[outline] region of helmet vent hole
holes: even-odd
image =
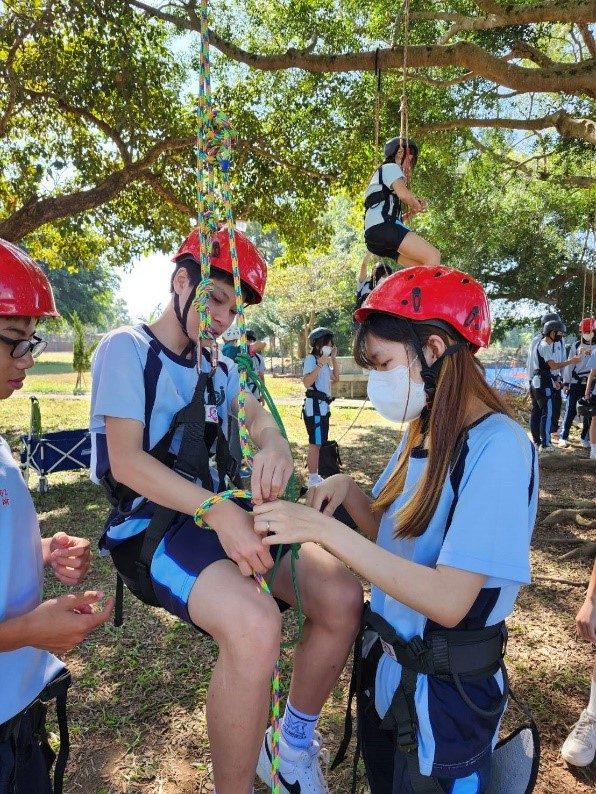
[[[444,274],[440,271],[436,271],[434,274],[434,277],[437,278],[443,275]]]
[[[410,274],[408,277],[408,280],[410,280],[414,278],[414,274]]]
[[[469,280],[470,279],[465,278],[463,280],[462,278],[462,283],[466,284],[470,283]]]
[[[402,299],[401,304],[404,305],[404,306],[408,304],[408,300],[406,299]]]

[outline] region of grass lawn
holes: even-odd
[[[125,596],[125,626],[116,630],[111,622],[95,631],[81,646],[64,656],[75,680],[70,695],[71,752],[65,794],[187,794],[212,791],[205,717],[205,696],[216,653],[216,644],[161,610],[146,607],[129,595]],[[584,591],[552,580],[587,582],[591,560],[560,560],[561,548],[557,538],[590,537],[590,531],[578,532],[577,527],[544,528],[537,526],[531,560],[535,573],[550,579],[522,590],[509,625],[508,667],[515,692],[529,703],[542,733],[543,762],[536,793],[594,791],[596,768],[569,771],[557,753],[568,730],[586,703],[593,655],[587,643],[575,640],[573,620]],[[94,548],[109,508],[101,490],[89,482],[87,472],[65,472],[49,476],[50,491],[42,496],[35,489],[35,476],[30,483],[44,536],[60,530],[89,538]],[[333,406],[331,436],[340,440],[344,467],[368,490],[380,474],[395,445],[396,430],[367,406],[358,416],[358,408],[340,407]],[[86,427],[90,397],[42,396],[58,391],[54,386],[70,373],[56,369],[69,363],[52,357],[36,367],[40,400],[44,431]],[[574,473],[573,488],[563,474],[545,470],[541,474],[540,517],[578,496],[596,498],[596,488],[592,472]],[[349,678],[349,664],[323,711],[320,727],[329,747],[336,748],[341,738]],[[19,433],[29,428],[29,397],[17,395],[0,403],[0,427],[16,453]],[[304,480],[303,458],[306,451],[306,437],[298,401],[280,406],[296,463],[299,482]],[[114,593],[115,579],[110,560],[96,556],[86,586]],[[351,761],[327,776],[332,794],[346,794],[350,789]],[[303,396],[299,380],[268,378],[273,397]],[[290,651],[283,651],[281,661],[281,687],[286,693],[292,664]],[[45,597],[63,593],[66,589],[47,574]],[[284,616],[286,638],[296,635],[295,617],[291,611]],[[360,766],[357,791],[366,794],[368,788]],[[505,716],[506,728],[519,721],[519,713]],[[493,517],[479,514],[478,521],[490,524]],[[31,376],[24,387],[29,391],[35,382]],[[258,784],[256,791],[261,794],[267,790]]]

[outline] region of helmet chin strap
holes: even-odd
[[[189,312],[193,302],[194,296],[192,290],[182,312],[180,309],[180,302],[178,293],[174,293],[174,310],[182,331],[189,341],[181,354],[185,358],[196,346],[196,342],[190,338],[187,329],[186,324]]]
[[[436,381],[445,357],[453,354],[466,345],[463,341],[457,342],[446,348],[443,354],[436,359],[430,366],[424,355],[422,344],[414,329],[410,324],[410,340],[416,352],[421,363],[421,374],[424,384],[424,388],[427,400],[426,408],[430,410],[433,402],[436,389]]]

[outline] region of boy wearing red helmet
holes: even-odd
[[[281,619],[277,603],[256,587],[251,573],[269,574],[274,564],[270,549],[254,531],[249,505],[227,500],[210,507],[206,517],[211,529],[194,525],[194,511],[216,491],[226,489],[225,472],[219,464],[226,457],[222,439],[228,428],[228,417],[238,411],[239,375],[235,363],[222,355],[213,368],[209,350],[196,351],[199,316],[191,305],[201,276],[199,239],[195,230],[179,250],[171,283],[172,299],[154,324],[115,330],[103,339],[94,355],[91,424],[93,443],[92,476],[97,481],[113,479],[122,504],[109,515],[99,546],[110,553],[124,581],[136,592],[139,556],[159,510],[170,508],[174,516],[153,548],[149,561],[152,602],[213,636],[220,648],[207,695],[207,719],[215,784],[218,794],[250,794],[268,713],[271,674],[279,653]],[[296,651],[290,693],[282,734],[280,772],[288,790],[326,792],[319,766],[320,741],[313,726],[342,669],[358,626],[362,602],[361,586],[345,567],[317,546],[303,547],[296,568],[306,621],[303,639]],[[294,467],[289,448],[273,419],[247,389],[246,420],[249,433],[258,448],[250,482],[255,505],[282,496]],[[214,283],[208,299],[213,337],[221,335],[235,319],[236,305],[228,231],[223,229],[214,237],[210,258],[210,276]],[[194,400],[195,392],[204,400],[205,418],[200,436],[193,441],[201,468],[198,476],[181,476],[178,465],[187,436],[172,435],[168,450],[178,456],[175,469],[150,454],[169,430],[172,418]],[[234,233],[244,302],[260,303],[266,285],[266,263],[247,237]],[[289,555],[284,555],[271,586],[272,594],[288,604],[295,605]],[[296,741],[291,741],[290,728],[296,729]]]
[[[374,489],[372,499],[346,474],[335,475],[307,492],[307,507],[274,501],[255,507],[255,529],[269,531],[264,543],[317,541],[371,582],[371,611],[367,613],[358,698],[359,733],[371,794],[410,794],[414,791],[486,792],[489,787],[492,751],[506,699],[502,659],[505,619],[512,610],[519,587],[530,581],[529,548],[537,507],[537,453],[521,427],[511,417],[499,394],[488,385],[474,353],[489,342],[491,326],[486,292],[471,276],[443,267],[414,267],[393,274],[374,290],[355,317],[359,324],[354,347],[355,361],[371,370],[367,392],[374,407],[388,420],[408,425],[400,444]],[[342,503],[364,534],[355,533],[332,518],[332,512]]]
[[[0,561],[0,679],[3,683],[0,701],[0,794],[16,791],[47,794],[52,791],[47,760],[51,750],[36,722],[42,712],[40,699],[65,698],[70,676],[62,663],[53,653],[67,651],[83,640],[93,628],[108,619],[112,606],[110,599],[100,613],[92,613],[92,606],[104,596],[99,592],[73,593],[46,601],[41,600],[44,567],[51,567],[59,580],[68,585],[78,585],[87,574],[91,558],[89,541],[58,532],[51,538],[42,538],[31,497],[6,441],[0,437],[0,535],[2,542]],[[35,331],[39,317],[58,316],[49,282],[40,267],[22,249],[0,239],[0,399],[5,399],[23,386],[28,370],[47,344]],[[68,753],[65,740],[56,770],[54,792],[61,791],[63,767]]]

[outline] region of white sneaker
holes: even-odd
[[[541,446],[539,450],[539,454],[546,454],[555,452],[555,447],[551,444],[552,445],[545,446]]]
[[[568,440],[561,438],[558,442],[558,447],[561,448],[566,448],[570,446]]]
[[[590,456],[589,459],[594,460],[596,460],[596,450],[591,450]]]
[[[589,439],[580,439],[580,443],[583,448],[589,449],[591,445]]]
[[[329,794],[329,790],[320,767],[320,757],[325,763],[329,763],[329,751],[322,747],[322,738],[319,732],[315,730],[313,739],[309,748],[295,748],[291,746],[280,735],[279,760],[279,770],[280,790],[281,794]],[[272,785],[271,776],[272,755],[271,750],[271,726],[266,732],[262,744],[257,767],[257,775],[270,789]]]
[[[592,763],[596,755],[596,719],[587,710],[583,710],[578,721],[565,741],[561,750],[561,754],[565,761],[573,766],[584,767]]]

